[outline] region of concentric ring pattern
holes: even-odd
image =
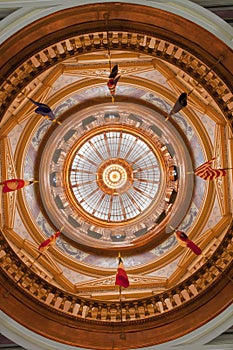
[[[56,128],[50,137],[46,139],[40,161],[40,189],[42,200],[51,221],[58,227],[64,226],[63,233],[76,242],[97,248],[114,249],[121,247],[132,249],[133,246],[141,245],[153,240],[157,245],[163,240],[162,231],[167,238],[172,232],[171,227],[177,226],[186,213],[192,197],[193,182],[191,157],[185,144],[173,126],[169,124],[164,128],[164,117],[157,112],[141,106],[137,106],[137,115],[135,106],[129,104],[130,112],[127,112],[127,104],[117,102],[113,108],[107,103],[96,106],[94,110],[85,108],[66,119],[62,127]],[[179,171],[177,164],[182,158],[183,166]],[[153,115],[158,118],[156,127],[153,123]],[[190,177],[182,176],[186,172],[190,172]]]
[[[160,10],[151,8],[122,2],[79,6],[52,14],[32,25],[34,37],[39,35],[38,26],[43,22],[42,45],[28,34],[23,37],[24,29],[16,36],[23,47],[4,68],[7,76],[1,84],[2,118],[0,145],[2,180],[15,178],[34,179],[40,181],[2,198],[1,227],[1,267],[6,283],[15,285],[16,297],[11,296],[11,301],[28,299],[31,313],[34,304],[39,316],[72,327],[74,334],[84,332],[80,343],[67,334],[61,340],[56,326],[47,332],[55,330],[60,342],[88,347],[84,334],[91,330],[95,336],[107,340],[103,348],[111,348],[119,334],[119,329],[114,333],[112,326],[123,324],[128,336],[119,345],[122,349],[131,348],[133,335],[138,333],[138,346],[149,346],[155,343],[154,331],[167,330],[160,335],[164,342],[175,338],[173,327],[179,332],[185,319],[190,331],[196,329],[189,312],[200,312],[201,322],[206,323],[212,316],[202,311],[210,305],[214,316],[218,314],[214,302],[221,291],[230,290],[227,274],[232,268],[232,172],[227,170],[226,176],[210,181],[205,181],[194,174],[195,167],[214,157],[213,168],[232,168],[232,95],[227,74],[228,58],[223,57],[221,63],[205,36],[206,32],[195,25],[194,29],[202,34],[209,51],[204,55],[205,50],[192,34],[192,45],[188,46],[185,30],[189,23],[173,14],[169,14],[174,27],[181,30],[178,39],[173,38],[167,24],[168,12]],[[120,300],[115,284],[118,252],[121,252],[130,282],[129,290],[123,291],[124,299]],[[114,102],[107,87],[109,72],[109,49],[111,49],[111,64],[118,63],[121,77],[117,85]],[[59,123],[54,123],[37,114],[32,99],[50,105]],[[203,251],[197,256],[188,247],[179,244],[174,233],[177,228],[182,231]],[[62,231],[55,244],[39,256],[38,245],[58,230]],[[188,104],[178,112],[168,116],[182,91],[188,92]],[[106,32],[106,12],[113,17]],[[225,308],[230,299],[218,300],[219,306]],[[52,24],[56,25],[58,38],[50,33]],[[215,47],[215,51],[223,47],[219,40]],[[155,24],[154,18],[158,18],[162,27]],[[172,327],[166,329],[168,320]],[[90,340],[93,349],[96,345]]]
[[[116,130],[103,133],[92,137],[88,140],[76,151],[70,171],[70,180],[73,192],[77,200],[85,210],[99,219],[114,222],[125,221],[135,217],[143,212],[151,203],[154,200],[159,188],[160,181],[160,172],[158,160],[150,148],[140,138],[125,132]]]

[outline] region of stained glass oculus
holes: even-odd
[[[134,218],[147,209],[155,198],[160,186],[161,171],[159,163],[156,155],[146,142],[138,136],[122,130],[113,130],[90,136],[80,148],[76,150],[70,169],[70,180],[71,188],[78,204],[89,214],[101,220],[112,222],[122,222]]]

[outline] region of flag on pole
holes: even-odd
[[[42,242],[38,248],[38,249],[40,252],[44,252],[50,247],[54,245],[55,245],[57,239],[61,232],[59,231],[57,231],[57,232],[49,237],[49,238]]]
[[[194,170],[195,175],[199,176],[200,177],[205,180],[212,180],[222,176],[225,176],[226,174],[226,170],[224,169],[213,169],[211,166],[212,163],[215,158],[212,158],[212,159],[202,164]]]
[[[203,163],[195,169],[195,172],[201,171],[199,172],[203,171],[209,167],[212,163],[215,158],[214,156],[212,159]]]
[[[212,180],[226,175],[226,171],[223,169],[214,169],[211,167],[210,167],[200,174],[195,172],[195,174],[205,180]]]
[[[187,93],[183,92],[178,98],[169,114],[170,117],[173,114],[177,113],[182,109],[187,106]]]
[[[108,82],[107,83],[108,88],[110,92],[111,96],[114,96],[116,91],[116,87],[117,83],[120,78],[120,75],[118,75],[118,65],[115,65],[112,69],[110,74],[108,78],[109,78]]]
[[[181,231],[177,230],[176,232],[175,230],[175,235],[178,242],[181,246],[190,248],[196,255],[200,255],[202,252],[201,248],[200,248],[192,241],[191,241],[185,233]]]
[[[15,191],[20,189],[24,187],[34,183],[38,181],[31,181],[20,179],[10,179],[2,182],[0,182],[0,186],[3,186],[2,191],[4,193]]]
[[[57,122],[58,124],[62,124],[61,123],[57,121],[55,116],[51,108],[46,104],[38,102],[30,98],[29,99],[30,101],[38,107],[35,109],[35,113],[36,113],[45,117],[51,121],[53,122]]]
[[[118,268],[117,270],[115,284],[121,287],[128,288],[129,286],[129,282],[127,274],[124,267],[123,261],[119,255],[118,260]]]
[[[109,76],[109,78],[116,78],[116,77],[118,74],[118,65],[117,64],[115,65],[114,66],[111,70],[111,72]]]

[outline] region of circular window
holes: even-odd
[[[160,165],[156,155],[150,146],[141,137],[122,130],[111,128],[111,131],[104,131],[96,135],[91,135],[80,148],[78,143],[69,171],[70,175],[70,181],[72,192],[80,207],[93,216],[104,221],[115,223],[129,220],[136,217],[149,207],[154,200],[159,190],[161,179]]]

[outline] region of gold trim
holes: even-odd
[[[112,195],[117,195],[127,191],[131,186],[134,180],[132,167],[126,160],[119,158],[112,158],[103,162],[98,169],[96,176],[97,176],[96,181],[99,187],[104,193]]]
[[[181,58],[179,58],[181,64],[182,62],[182,52],[181,54]],[[224,88],[225,88],[223,84],[223,88],[222,86],[221,91],[225,91],[224,90]],[[3,126],[5,132],[7,132],[8,129],[5,129],[5,126]],[[165,52],[164,50],[164,54],[168,54]],[[221,94],[221,93],[220,91],[219,97]],[[16,122],[15,126],[17,124]],[[191,59],[190,62],[192,61]],[[64,95],[64,92],[63,93]],[[210,192],[209,193],[210,195]],[[208,198],[208,195],[207,196]]]
[[[153,205],[148,208],[142,213],[140,215],[140,220],[144,217],[148,215],[148,213],[153,211],[161,199],[161,194],[165,192],[166,183],[164,174],[166,173],[166,169],[164,160],[161,152],[158,146],[151,137],[151,135],[149,135],[141,129],[130,126],[126,124],[122,125],[115,124],[117,125],[109,125],[96,127],[83,135],[79,138],[78,142],[74,144],[66,158],[64,162],[63,178],[63,182],[66,195],[68,200],[75,209],[79,215],[84,219],[82,220],[92,223],[101,227],[116,227],[128,225],[134,223],[138,221],[138,215],[134,218],[127,220],[127,223],[118,221],[116,222],[109,222],[105,220],[101,220],[94,217],[84,210],[78,202],[71,189],[70,176],[70,169],[72,165],[73,159],[78,149],[82,147],[89,139],[99,134],[105,133],[107,131],[123,131],[130,134],[134,135],[136,137],[140,136],[141,138],[148,146],[156,156],[162,169],[161,173],[162,177],[161,181],[162,185],[160,187]]]

